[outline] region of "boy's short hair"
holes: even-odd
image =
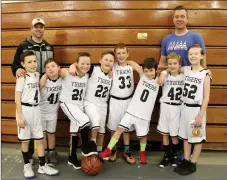
[[[30,56],[35,56],[34,52],[32,51],[27,51],[23,52],[20,56],[20,62],[21,62],[25,63],[24,62],[25,57]]]
[[[188,12],[186,8],[183,6],[181,5],[174,8],[174,14],[175,12],[175,11],[180,10],[185,10],[188,18]]]
[[[102,52],[101,57],[102,59],[105,55],[109,54],[113,56],[114,57],[115,57],[115,53],[112,51],[111,50],[107,50],[107,51]]]
[[[193,44],[193,45],[189,47],[188,51],[188,53],[190,49],[195,48],[200,48],[201,50],[201,54],[204,55],[204,52],[202,47],[200,46],[202,45],[197,44]]]
[[[150,69],[154,68],[155,70],[156,71],[158,67],[158,63],[156,62],[154,58],[150,57],[149,57],[145,59],[142,66],[144,70],[146,67],[146,69]]]
[[[79,62],[79,58],[82,57],[89,57],[91,60],[91,55],[87,52],[79,52],[77,55],[76,63],[77,62]]]
[[[119,43],[115,45],[114,50],[114,52],[115,54],[117,49],[122,49],[126,48],[126,49],[128,53],[128,49],[126,45],[127,44],[121,43]]]
[[[58,66],[60,65],[52,58],[50,58],[46,60],[44,64],[44,68],[46,68],[47,64],[48,64],[52,62],[53,62]]]
[[[168,64],[168,60],[171,59],[177,59],[180,65],[182,64],[182,59],[180,55],[174,52],[170,53],[167,57],[167,62]]]

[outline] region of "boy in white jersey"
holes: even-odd
[[[155,103],[156,98],[159,90],[158,79],[156,76],[157,64],[153,58],[148,58],[144,60],[143,67],[143,71],[140,66],[134,66],[139,72],[140,76],[140,80],[138,84],[132,99],[128,107],[124,116],[121,120],[118,127],[112,137],[107,147],[104,151],[99,154],[102,159],[108,159],[112,152],[113,147],[115,146],[119,139],[121,135],[124,131],[128,131],[133,125],[135,128],[137,137],[140,138],[140,150],[139,154],[140,158],[140,163],[145,165],[148,161],[146,155],[146,150],[145,152],[147,141],[147,135],[149,131],[151,117]]]
[[[40,81],[41,95],[40,105],[42,122],[43,125],[44,139],[45,156],[46,162],[51,164],[55,166],[57,165],[57,162],[55,148],[55,134],[57,123],[59,104],[59,99],[61,88],[62,81],[60,77],[59,76],[59,72],[60,68],[57,62],[53,59],[49,59],[45,62],[44,67],[46,72],[42,77]]]
[[[178,133],[180,124],[180,114],[181,100],[184,82],[184,75],[179,72],[181,64],[181,57],[177,54],[173,52],[167,56],[167,63],[169,72],[165,78],[165,82],[162,88],[162,96],[160,99],[160,115],[158,124],[157,129],[158,132],[163,135],[164,155],[158,167],[166,167],[170,162],[172,166],[177,166],[178,162],[178,159],[180,148],[178,137]],[[172,142],[172,149],[171,151],[169,140],[170,135]]]
[[[43,135],[41,117],[40,108],[38,104],[40,100],[39,81],[39,74],[36,70],[37,66],[36,55],[31,51],[26,51],[20,55],[21,60],[21,64],[26,72],[25,77],[21,77],[16,80],[15,96],[16,108],[16,117],[18,128],[18,137],[21,142],[21,148],[24,161],[25,165],[24,166],[24,174],[25,178],[30,178],[30,179],[35,177],[34,172],[32,166],[29,162],[28,144],[30,139],[35,139],[37,143],[37,151],[39,159],[39,166],[38,173],[42,174],[53,175],[57,175],[59,171],[49,166],[45,162],[44,150],[43,141]]]
[[[78,53],[78,57],[76,61],[76,68],[78,72],[78,75],[74,76],[69,73],[68,69],[64,68],[60,70],[60,75],[62,78],[62,88],[60,96],[60,105],[63,111],[67,116],[70,120],[70,124],[71,144],[70,153],[68,159],[68,164],[73,166],[76,170],[81,168],[80,161],[77,159],[76,150],[78,142],[78,134],[80,131],[82,142],[81,151],[84,156],[88,156],[93,154],[97,154],[97,149],[96,145],[94,141],[88,141],[89,135],[90,118],[84,113],[84,98],[87,86],[88,76],[87,72],[89,71],[91,63],[91,59],[90,54],[85,52],[80,52],[82,53]]]
[[[113,72],[113,79],[112,86],[110,92],[109,111],[107,124],[107,128],[113,133],[117,128],[119,123],[123,117],[125,113],[129,103],[131,100],[133,94],[134,88],[134,83],[133,72],[134,68],[136,70],[133,66],[127,64],[127,59],[129,55],[129,53],[126,45],[121,43],[115,46],[114,51],[116,59],[116,63],[114,64],[112,72]],[[131,155],[129,151],[130,135],[127,131],[123,133],[124,146],[124,150],[123,157],[126,162],[130,164],[134,164],[135,160]],[[117,152],[116,145],[113,149],[111,157],[110,156],[109,161],[114,161],[116,160]],[[129,131],[130,132],[134,130],[134,127],[131,127]]]
[[[206,140],[206,109],[208,105],[210,92],[210,88],[211,78],[208,70],[204,69],[201,65],[201,61],[203,60],[204,54],[202,49],[200,45],[195,44],[190,47],[188,51],[188,57],[192,65],[183,69],[185,78],[184,81],[184,86],[183,95],[182,99],[183,103],[181,111],[181,119],[179,133],[179,138],[184,139],[184,160],[179,166],[174,169],[174,171],[181,175],[187,175],[192,173],[196,171],[196,164],[201,152],[202,147],[202,143]],[[194,147],[193,153],[191,158],[191,149],[193,143]]]

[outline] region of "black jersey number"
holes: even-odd
[[[73,90],[74,94],[72,94],[72,100],[77,100],[81,101],[82,99],[83,89],[79,90],[77,89],[75,89]]]
[[[183,96],[186,97],[191,98],[189,99],[194,99],[195,98],[195,94],[197,91],[197,86],[195,85],[191,85],[190,87],[190,84],[186,83],[184,85],[184,89]]]
[[[38,103],[38,90],[36,90],[34,98],[35,102]]]
[[[144,89],[141,95],[140,99],[142,102],[146,102],[148,98],[149,94],[149,91],[146,89]]]
[[[48,102],[49,100],[49,104],[55,104],[59,101],[58,100],[59,93],[55,94],[56,93],[52,93],[47,99]]]
[[[131,80],[130,76],[125,76],[127,77],[121,76],[118,78],[121,82],[121,83],[119,87],[120,89],[124,89],[125,87],[130,88],[131,86]]]
[[[108,91],[108,87],[103,87],[102,85],[98,85],[97,88],[97,90],[95,94],[96,97],[100,97],[105,98]]]
[[[178,87],[178,89],[177,87],[174,93],[174,88],[172,87],[168,93],[168,97],[170,97],[170,100],[180,100],[182,93],[182,88]]]

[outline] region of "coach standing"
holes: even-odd
[[[54,50],[52,46],[47,42],[43,39],[45,28],[45,23],[43,19],[39,18],[36,18],[32,20],[32,26],[31,28],[32,36],[27,37],[18,47],[15,54],[13,63],[11,66],[12,72],[14,76],[18,77],[25,76],[25,71],[22,66],[20,62],[20,55],[24,52],[29,50],[34,52],[37,58],[37,62],[38,66],[37,67],[37,71],[41,74],[43,74],[45,69],[44,70],[44,65],[45,61],[49,58],[53,58],[54,54]],[[29,146],[29,150],[30,162],[33,163],[34,145],[34,140],[30,140]]]
[[[188,17],[188,13],[186,8],[182,6],[177,6],[174,10],[173,18],[173,22],[175,26],[175,32],[172,33],[164,37],[162,41],[161,52],[161,57],[159,63],[159,68],[161,68],[165,67],[166,63],[166,56],[172,52],[175,52],[179,54],[182,58],[182,66],[190,66],[191,64],[188,59],[188,52],[187,52],[190,46],[194,44],[199,44],[203,49],[204,54],[206,54],[206,51],[203,39],[202,39],[201,35],[195,32],[190,31],[187,29]],[[202,62],[202,65],[205,69],[206,65],[206,56],[204,56],[204,58]]]

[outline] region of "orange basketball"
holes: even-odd
[[[96,175],[101,171],[102,165],[102,160],[97,156],[99,155],[92,155],[90,156],[84,157],[81,162],[81,167],[83,171],[87,174],[92,176]]]

